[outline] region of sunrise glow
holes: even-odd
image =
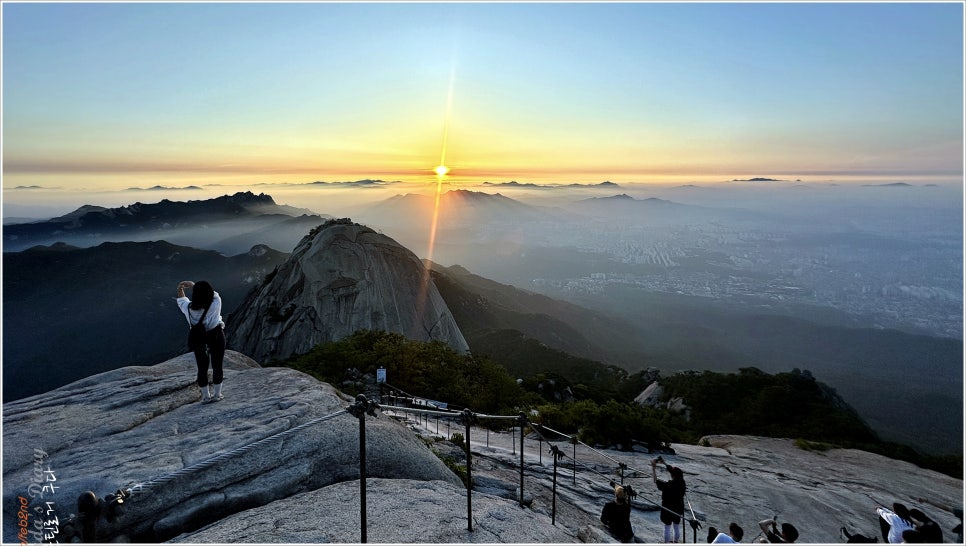
[[[963,6],[953,3],[787,3],[735,4],[673,3],[298,3],[278,4],[220,3],[13,3],[4,5],[3,187],[106,192],[130,187],[284,183],[378,179],[425,185],[429,176],[447,176],[449,185],[494,182],[638,183],[726,181],[736,177],[779,176],[784,178],[913,177],[962,177]],[[762,29],[755,33],[733,33],[736,28]]]

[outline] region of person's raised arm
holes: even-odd
[[[194,284],[192,281],[182,281],[178,284],[177,291],[177,298],[187,297],[183,291],[187,288],[192,288]]]

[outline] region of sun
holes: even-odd
[[[432,170],[439,176],[442,177],[446,175],[450,170],[449,168],[444,165],[440,165],[436,167]]]

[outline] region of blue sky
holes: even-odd
[[[718,179],[762,175],[961,176],[963,140],[963,4],[904,4],[556,4],[410,4],[3,4],[3,141],[5,190],[18,185],[112,187],[157,183],[332,180],[371,177],[403,179],[422,176],[438,163],[444,124],[449,126],[446,157],[454,178],[468,180],[647,180],[683,177]]]

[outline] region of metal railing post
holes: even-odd
[[[513,430],[511,429],[514,427],[511,427],[510,434],[511,434],[512,448],[512,454],[516,455],[516,444],[515,439],[516,437]]]
[[[521,507],[524,506],[524,425],[526,421],[526,416],[522,411],[519,415],[520,427],[520,503]]]
[[[467,493],[467,530],[473,532],[472,521],[472,492],[471,447],[470,443],[471,425],[474,420],[474,415],[470,410],[466,409],[462,414],[465,424],[465,444],[467,476],[467,481],[466,485]]]
[[[551,445],[550,452],[553,456],[553,460],[554,464],[553,469],[552,494],[552,525],[555,525],[556,505],[557,474],[558,461],[563,455],[555,445]]]
[[[578,441],[575,435],[571,440],[573,444],[573,484],[576,485],[576,469],[577,463],[576,450]]]
[[[367,540],[366,502],[366,479],[367,475],[366,460],[365,413],[361,412],[359,419],[359,427],[360,465],[359,464],[360,482],[360,510],[361,532],[361,542],[366,544]]]
[[[359,394],[356,398],[356,403],[348,408],[348,411],[359,419],[360,481],[360,513],[361,543],[367,543],[366,497],[366,478],[367,474],[366,461],[365,416],[367,413],[375,417],[375,411],[379,406],[374,402],[367,400],[364,394]]]

